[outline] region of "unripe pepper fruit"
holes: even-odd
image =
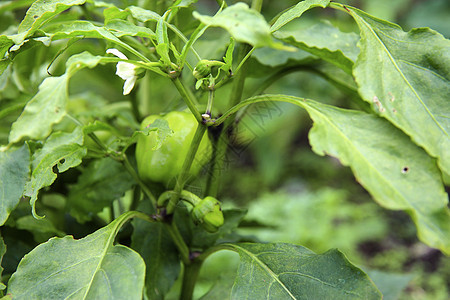
[[[141,131],[157,119],[163,119],[167,121],[174,134],[166,139],[158,150],[152,150],[156,143],[156,132],[152,132],[147,136],[142,135],[138,137],[136,148],[136,157],[139,175],[145,181],[164,183],[167,186],[174,186],[176,178],[181,171],[185,159],[196,130],[198,123],[193,115],[189,112],[178,111],[174,111],[163,115],[151,115],[144,119],[141,125]],[[202,167],[211,159],[212,149],[211,143],[206,132],[202,139],[189,172],[190,179],[197,176]]]

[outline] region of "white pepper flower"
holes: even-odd
[[[134,86],[136,82],[137,78],[136,70],[136,66],[132,64],[124,62],[118,62],[117,65],[116,75],[117,75],[125,81],[123,89],[123,95],[127,95],[130,93]],[[112,48],[106,50],[106,53],[115,55],[121,59],[127,60],[128,59],[123,53],[116,49]]]

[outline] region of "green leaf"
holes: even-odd
[[[358,35],[354,33],[343,33],[329,22],[321,22],[308,28],[298,30],[290,32],[276,32],[273,36],[289,44],[311,53],[341,68],[348,73],[351,74],[354,62],[359,54],[359,50],[356,46],[359,39]]]
[[[54,17],[65,10],[73,6],[85,4],[86,0],[38,0],[34,2],[28,10],[25,17],[19,26],[18,31],[20,33],[27,32],[27,34],[31,34],[41,27],[41,26],[49,21]]]
[[[96,26],[88,21],[71,21],[66,23],[58,24],[46,28],[46,32],[47,36],[54,40],[65,38],[69,38],[81,36],[85,38],[93,38],[104,39],[117,45],[121,46],[142,59],[141,54],[133,48],[119,39],[112,33],[108,29],[108,28]],[[120,36],[129,35],[137,35],[137,33],[145,34],[148,33],[147,37],[154,38],[154,33],[150,30],[145,28],[139,29],[139,27],[134,25],[123,25],[127,23],[119,20],[110,21],[112,27],[111,29]]]
[[[314,125],[309,134],[310,142],[314,151],[320,155],[326,154],[339,158],[342,164],[350,166],[356,178],[370,193],[379,204],[385,208],[397,210],[405,210],[410,213],[417,226],[419,239],[431,246],[438,248],[445,252],[450,254],[450,215],[447,207],[448,199],[443,187],[440,174],[433,159],[419,147],[413,144],[408,137],[389,123],[373,115],[349,110],[340,109],[311,101],[305,101],[304,106],[314,121]]]
[[[37,219],[30,215],[27,215],[16,220],[16,225],[15,225],[17,229],[26,230],[32,232],[33,236],[34,236],[36,241],[40,240],[42,236],[46,237],[43,241],[47,241],[50,237],[57,236],[63,237],[65,233],[57,229],[53,223],[49,220],[47,218],[43,219]]]
[[[133,17],[134,18],[139,21],[142,22],[154,21],[157,22],[161,17],[160,15],[155,12],[148,10],[135,6],[131,6],[126,9],[126,11],[130,12]]]
[[[39,92],[30,100],[17,120],[12,125],[9,137],[9,142],[14,143],[18,142],[24,137],[28,137],[36,139],[42,139],[46,137],[50,134],[52,125],[61,121],[65,114],[65,105],[67,101],[67,89],[69,76],[65,74],[59,77],[50,77],[45,79],[39,87]]]
[[[297,51],[293,52],[287,51],[281,51],[276,49],[270,48],[264,47],[266,48],[258,48],[252,53],[252,57],[256,58],[261,64],[266,65],[272,67],[276,67],[281,66],[285,64],[290,60],[300,63],[308,62],[315,58],[314,56],[307,52],[302,50]]]
[[[396,274],[390,273],[374,270],[368,270],[367,273],[382,293],[383,295],[383,300],[397,300],[401,294],[403,290],[407,287],[408,283],[413,279],[413,275],[401,274]]]
[[[315,123],[309,134],[310,143],[314,151],[320,155],[328,155],[338,158],[343,165],[350,166],[357,180],[373,197],[375,201],[385,208],[396,210],[405,210],[409,213],[416,224],[419,238],[425,243],[446,253],[450,254],[450,212],[448,208],[448,197],[444,190],[441,178],[441,174],[434,159],[429,156],[424,150],[416,145],[401,131],[385,120],[374,115],[352,110],[341,109],[313,101],[295,97],[282,95],[266,95],[250,98],[240,103],[233,111],[251,103],[255,103],[263,101],[279,101],[288,102],[305,108]]]
[[[1,263],[3,259],[3,257],[6,252],[6,246],[2,237],[1,235],[0,238],[0,280],[2,279],[3,266],[2,268]],[[4,290],[6,287],[1,280],[0,283],[0,290]]]
[[[271,28],[270,27],[271,32],[275,32],[288,23],[293,20],[300,17],[304,12],[312,8],[316,7],[320,7],[324,8],[328,6],[330,0],[306,0],[304,1],[300,1],[299,3],[283,13],[278,18]]]
[[[232,293],[231,299],[347,299],[381,299],[381,294],[363,271],[351,264],[339,250],[330,250],[323,254],[316,254],[304,247],[290,244],[262,244],[242,243],[240,244],[226,244],[222,246],[228,250],[237,252],[240,256],[241,260]]]
[[[27,144],[25,144],[20,148],[13,151],[0,152],[0,225],[4,224],[12,210],[17,206],[21,197],[30,172],[30,152]]]
[[[417,144],[421,146],[431,155],[438,158],[439,165],[444,172],[450,175],[450,107],[449,103],[450,87],[450,41],[445,39],[442,35],[428,28],[416,28],[406,33],[397,25],[373,17],[355,8],[347,7],[347,10],[357,23],[361,33],[361,39],[359,46],[361,51],[354,68],[354,75],[359,87],[359,92],[364,100],[371,103],[376,111],[410,136]]]
[[[146,279],[145,277],[147,295],[149,299],[163,299],[174,283],[178,276],[180,271],[180,262],[177,249],[164,225],[160,222],[151,223],[136,219],[132,223],[134,230],[133,230],[131,247],[141,254],[147,266],[146,271]],[[139,205],[139,210],[149,214],[154,213],[150,206],[150,201],[146,199]]]
[[[116,37],[129,36],[135,36],[147,38],[154,39],[156,38],[156,34],[150,29],[146,27],[138,26],[122,20],[112,20],[106,24],[105,28],[112,32]]]
[[[8,293],[12,295],[14,299],[130,299],[142,299],[142,293],[144,284],[145,264],[141,257],[128,247],[113,244],[116,234],[126,221],[136,215],[136,212],[128,212],[108,225],[81,239],[75,240],[70,235],[63,238],[52,238],[47,242],[36,247],[22,259],[16,271],[9,280]]]
[[[33,155],[31,180],[28,183],[24,195],[30,197],[30,204],[32,207],[32,212],[34,217],[39,218],[35,210],[35,202],[36,202],[39,190],[52,184],[57,177],[58,174],[78,165],[82,162],[82,158],[87,154],[87,150],[83,146],[83,134],[81,128],[77,127],[72,133],[67,133],[57,132],[52,134],[45,143],[43,148],[39,150]]]
[[[169,126],[167,120],[161,119],[157,119],[147,126],[143,130],[135,131],[126,143],[125,150],[137,141],[137,137],[142,134],[148,136],[151,132],[156,131],[156,143],[152,150],[158,150],[162,145],[168,137],[172,136],[174,132]]]
[[[264,46],[280,49],[291,49],[284,46],[280,43],[275,42],[271,36],[270,27],[262,15],[256,11],[249,8],[247,4],[240,2],[228,7],[213,17],[201,15],[197,12],[193,12],[193,16],[201,21],[204,25],[215,27],[222,27],[230,33],[236,41],[250,44],[255,47],[266,47]]]
[[[105,207],[109,206],[113,201],[122,197],[125,192],[130,189],[135,182],[131,176],[124,168],[122,164],[110,158],[105,158],[96,160],[87,167],[78,178],[78,182],[75,185],[71,186],[67,200],[70,214],[76,218],[78,222],[83,223],[90,220]]]

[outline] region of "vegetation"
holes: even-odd
[[[450,181],[450,104],[450,48],[448,18],[450,7],[446,0],[426,1],[399,0],[353,1],[306,0],[302,1],[90,0],[27,0],[0,2],[0,248],[1,299],[444,299],[448,299],[450,275],[450,216],[446,189]]]

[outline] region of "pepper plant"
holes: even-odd
[[[334,157],[351,169],[356,179],[379,205],[387,209],[406,211],[414,221],[419,240],[450,255],[450,219],[444,183],[450,173],[450,104],[450,42],[437,32],[427,28],[415,28],[407,32],[397,25],[370,15],[354,7],[327,0],[303,0],[268,20],[261,14],[262,0],[247,2],[217,0],[200,4],[193,0],[161,1],[25,0],[0,2],[3,33],[0,37],[0,111],[2,127],[11,129],[3,135],[0,156],[0,218],[4,240],[0,238],[0,255],[11,248],[17,261],[12,274],[3,277],[1,289],[6,299],[164,299],[171,289],[181,299],[191,299],[202,264],[212,254],[225,250],[238,253],[240,262],[232,288],[226,290],[219,282],[202,295],[202,299],[379,299],[383,296],[370,278],[336,248],[319,254],[299,245],[263,242],[235,233],[245,214],[245,210],[227,207],[221,198],[223,170],[232,132],[251,106],[264,102],[286,102],[307,112],[313,123],[308,138],[314,153]],[[345,108],[291,95],[265,93],[271,84],[296,71],[311,72],[324,78],[339,88],[351,100]],[[300,26],[304,12],[324,9],[352,17],[356,32],[345,32],[329,22],[319,22],[311,27]],[[38,244],[29,246],[16,236],[25,233]],[[13,23],[20,11],[26,12],[20,24]],[[248,84],[252,72],[265,73],[251,79],[258,83]],[[188,189],[193,180],[201,186],[198,190]],[[205,6],[215,13],[206,13]],[[178,278],[181,284],[173,287]]]

